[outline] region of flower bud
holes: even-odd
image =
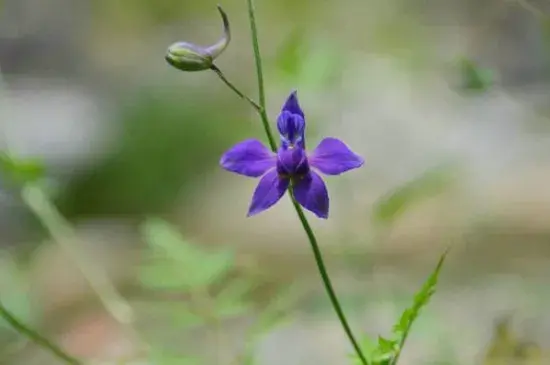
[[[187,42],[178,42],[173,44],[169,47],[165,57],[166,61],[171,65],[176,68],[183,71],[200,71],[210,69],[213,65],[214,60],[223,52],[228,45],[231,38],[229,22],[226,14],[219,4],[217,7],[221,15],[223,23],[223,35],[219,41],[212,46],[204,47]]]

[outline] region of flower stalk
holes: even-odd
[[[0,302],[0,316],[11,326],[17,331],[28,338],[35,343],[48,351],[64,363],[71,365],[84,365],[81,361],[76,358],[69,355],[59,347],[40,334],[23,323],[17,318]]]
[[[327,293],[347,336],[363,365],[368,365],[368,362],[359,345],[346,318],[333,287],[328,273],[315,235],[301,207],[296,200],[291,190],[289,194],[294,207],[312,248],[317,266]],[[261,108],[259,112],[271,149],[275,152],[277,148],[270,126],[266,110],[266,101],[262,65],[255,14],[255,9],[253,0],[247,0],[249,18],[256,70],[258,86],[259,100],[259,104]]]

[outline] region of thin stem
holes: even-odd
[[[133,321],[134,313],[131,307],[117,290],[104,272],[81,255],[78,249],[74,246],[74,242],[78,240],[75,233],[66,221],[39,186],[32,184],[27,184],[23,186],[21,194],[24,202],[40,221],[47,230],[51,236],[71,258],[77,265],[92,288],[97,294],[102,303],[111,316],[120,323],[129,326]]]
[[[82,365],[83,362],[67,354],[59,347],[35,331],[28,327],[20,321],[0,302],[0,316],[16,330],[20,333],[28,338],[35,343],[51,353],[66,364],[75,365]]]
[[[343,327],[345,332],[355,351],[364,365],[368,365],[368,362],[363,353],[356,339],[346,318],[333,287],[328,273],[315,235],[301,207],[290,190],[290,194],[291,200],[310,243],[314,254],[315,260],[325,288],[334,309]]]
[[[255,9],[253,0],[247,0],[249,17],[251,32],[253,49],[256,68],[257,80],[258,84],[259,102],[261,108],[259,112],[265,132],[271,148],[275,153],[277,146],[271,130],[266,110],[266,101],[262,65],[261,56],[258,39],[258,34],[255,16]]]
[[[240,91],[234,84],[227,79],[223,73],[217,66],[213,65],[212,64],[211,69],[211,70],[215,72],[222,81],[233,91],[242,99],[246,101],[259,113],[261,113],[262,107],[257,103],[253,100]]]
[[[368,365],[368,362],[363,354],[357,341],[355,338],[347,321],[341,306],[335,293],[325,266],[324,261],[315,236],[301,207],[297,202],[294,197],[291,190],[289,190],[291,199],[298,216],[312,248],[317,266],[327,293],[347,336],[355,350],[363,365]],[[247,0],[249,17],[254,55],[256,67],[260,107],[259,113],[268,139],[272,150],[275,152],[277,148],[270,126],[266,110],[266,102],[264,86],[262,66],[255,15],[255,10],[253,0]]]

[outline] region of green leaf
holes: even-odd
[[[302,67],[304,55],[304,39],[306,32],[301,27],[297,27],[292,32],[285,40],[277,52],[278,55],[275,62],[277,68],[282,72],[293,78],[297,77]]]
[[[215,298],[215,306],[214,310],[217,317],[220,318],[229,318],[239,316],[249,312],[252,308],[252,304],[249,302],[244,300],[246,296],[253,289],[253,285],[249,280],[243,279],[237,279],[232,281],[224,287],[224,289],[217,294]]]
[[[27,278],[17,265],[14,259],[6,251],[0,251],[0,297],[4,306],[16,317],[20,320],[26,323],[31,322],[31,316],[32,312],[31,303],[29,296]],[[0,317],[0,329],[12,330],[12,327],[2,319]]]
[[[16,183],[35,182],[44,177],[45,169],[42,163],[37,159],[28,159],[18,158],[7,153],[0,153],[0,171],[9,179]]]
[[[459,67],[461,87],[462,90],[480,92],[485,91],[493,85],[494,81],[494,72],[489,69],[480,68],[474,61],[464,58],[459,61]]]
[[[436,267],[419,291],[414,296],[413,304],[403,312],[399,320],[393,327],[393,334],[391,342],[396,345],[392,361],[390,364],[395,365],[397,359],[403,346],[405,343],[411,328],[414,322],[417,318],[422,308],[427,305],[432,296],[435,292],[439,275],[449,250],[448,248],[440,258]],[[388,343],[384,341],[384,349],[388,349]]]
[[[233,253],[227,250],[211,252],[202,249],[184,240],[174,228],[162,220],[156,219],[150,219],[145,224],[143,230],[147,242],[152,252],[152,260],[144,267],[140,276],[142,284],[149,288],[163,290],[193,290],[210,286],[229,273],[233,267],[234,261]]]
[[[153,302],[137,303],[135,307],[147,314],[147,317],[152,318],[159,318],[159,321],[168,321],[176,326],[186,328],[193,327],[204,324],[207,320],[200,315],[191,311],[186,302],[182,301],[151,301]]]
[[[179,354],[174,353],[165,349],[153,348],[150,352],[149,356],[149,360],[151,365],[202,365],[202,362],[197,358]]]
[[[401,216],[404,212],[416,203],[422,200],[437,194],[444,190],[451,183],[451,171],[449,167],[441,166],[427,171],[423,174],[412,180],[407,182],[401,186],[384,196],[376,202],[374,207],[373,218],[375,222],[385,224],[391,223]]]

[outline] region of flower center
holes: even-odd
[[[278,150],[277,169],[278,173],[281,178],[301,178],[307,175],[310,170],[305,150],[296,146],[292,146],[287,148],[282,148]]]

